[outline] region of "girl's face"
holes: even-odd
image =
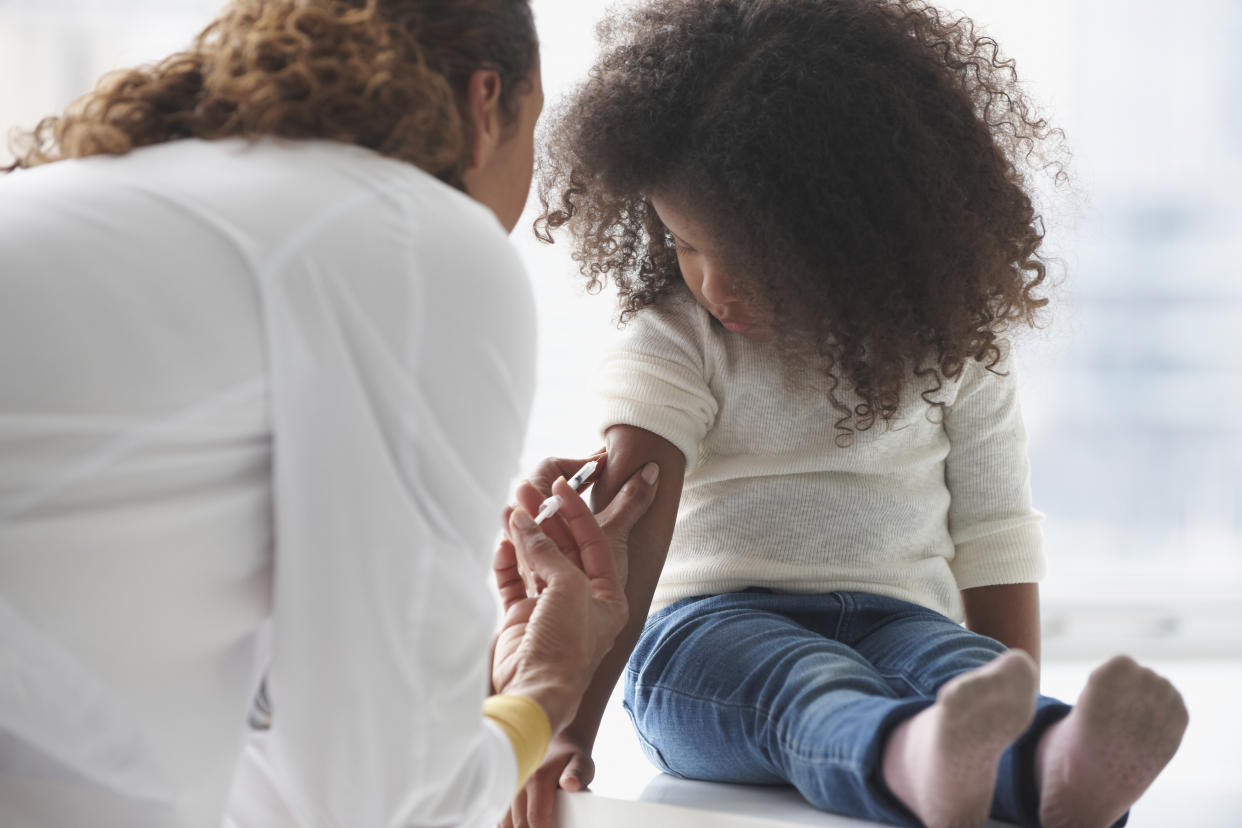
[[[684,281],[698,302],[730,331],[755,341],[769,341],[772,337],[772,326],[766,312],[737,288],[737,275],[731,272],[730,265],[713,236],[678,200],[665,196],[654,195],[649,199],[658,216],[674,238],[678,262]]]

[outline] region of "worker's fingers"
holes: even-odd
[[[588,462],[594,460],[601,465],[587,480],[587,486],[597,478],[601,472],[606,454],[605,450],[601,449],[586,459],[570,459],[549,457],[540,462],[528,478],[529,482],[542,492],[545,497],[550,493],[553,482],[559,477],[570,478],[576,473]]]
[[[616,566],[603,529],[585,502],[562,481],[557,481],[553,492],[564,500],[561,511],[568,524],[581,555],[582,569],[591,581],[593,594],[598,598],[614,599],[623,593]],[[632,526],[647,510],[653,502],[658,482],[658,467],[653,463],[648,463],[628,479],[601,517],[607,519],[609,534],[628,533]]]
[[[597,515],[599,522],[609,536],[627,535],[634,525],[646,512],[654,500],[660,471],[657,463],[649,462],[632,475],[608,506]]]
[[[549,584],[554,577],[562,577],[579,571],[568,560],[555,543],[534,523],[530,514],[524,508],[518,508],[511,514],[509,526],[510,530],[509,535],[516,549],[519,559],[536,575]]]
[[[568,486],[563,477],[555,482],[553,488],[554,495],[561,500],[559,516],[563,518],[571,535],[574,546],[579,555],[579,564],[589,579],[600,577],[606,578],[615,577],[615,565],[612,564],[611,555],[607,555],[609,566],[601,568],[599,561],[599,549],[607,550],[607,540],[589,507],[578,493]],[[593,562],[588,570],[588,557]]]
[[[562,519],[555,515],[540,523],[544,532],[555,542],[562,552],[572,558],[576,556],[576,545],[570,532]],[[532,515],[537,515],[543,503],[550,496],[550,490],[541,490],[529,481],[525,481],[517,487],[516,498],[519,505]]]
[[[507,539],[502,539],[494,556],[493,563],[493,570],[498,592],[505,610],[528,596],[528,589],[519,572],[517,553],[513,543]]]

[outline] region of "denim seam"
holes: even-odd
[[[744,705],[701,696],[658,684],[645,684],[634,687],[636,696],[645,690],[658,690],[698,701],[740,710],[745,710],[757,712],[770,723],[776,721],[768,710],[757,705]],[[858,770],[862,764],[852,759],[834,756],[815,756],[804,753],[799,746],[789,742],[777,727],[776,736],[778,743],[791,754],[792,758],[818,765],[830,765]]]
[[[847,613],[846,596],[842,592],[832,593],[834,597],[836,597],[840,605],[840,611],[838,615],[837,622],[833,637],[837,641],[842,641],[842,631]]]
[[[898,680],[902,682],[918,696],[930,695],[914,682],[906,674],[890,674],[877,671],[882,678],[889,681]]]

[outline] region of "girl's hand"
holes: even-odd
[[[516,795],[511,805],[510,812],[500,823],[500,828],[551,828],[553,824],[553,808],[558,787],[571,791],[582,791],[592,781],[595,770],[589,749],[565,735],[553,739],[543,763]]]

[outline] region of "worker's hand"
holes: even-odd
[[[515,502],[532,514],[536,514],[541,504],[551,493],[553,483],[560,477],[569,478],[591,459],[601,464],[587,481],[588,485],[596,481],[602,473],[607,460],[606,450],[601,449],[586,459],[545,458],[516,490]],[[626,586],[628,563],[628,543],[630,530],[642,512],[637,515],[631,514],[629,505],[615,499],[595,517],[606,539],[622,585]],[[540,524],[545,532],[571,561],[580,565],[576,546],[563,516],[558,513]],[[534,574],[524,570],[520,572],[530,595],[536,594],[542,585]],[[652,474],[658,474],[658,468],[652,466]]]
[[[588,748],[563,735],[553,739],[543,763],[518,792],[511,805],[510,812],[500,823],[501,828],[551,828],[554,803],[558,787],[571,791],[584,790],[593,779],[595,768]]]
[[[494,692],[531,697],[546,710],[554,736],[572,720],[586,685],[628,618],[628,604],[607,537],[586,503],[561,477],[552,484],[551,491],[564,501],[553,529],[546,520],[542,528],[534,525],[531,510],[521,505],[507,512],[506,538],[497,551],[494,567],[498,587],[504,606],[504,619],[495,643],[492,673]],[[625,536],[654,500],[656,478],[652,468],[642,470],[629,479],[607,510],[610,531]],[[518,568],[529,571],[544,586],[537,596],[528,595]],[[535,505],[542,495],[528,482],[518,491],[519,504]]]
[[[543,459],[515,492],[514,503],[524,508],[532,515],[537,513],[543,501],[550,495],[553,484],[558,478],[570,478],[589,461],[595,461],[599,464],[594,473],[585,481],[581,491],[598,480],[606,460],[606,451],[601,449],[593,455],[580,460],[550,457]],[[546,519],[541,525],[546,533],[575,565],[581,566],[580,555],[564,518],[559,514]],[[520,567],[520,571],[529,594],[536,595],[543,584],[531,573]],[[504,513],[504,525],[508,523],[509,512]],[[601,525],[607,537],[607,526]]]

